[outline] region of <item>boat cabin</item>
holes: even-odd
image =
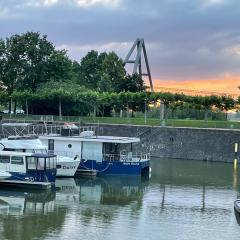
[[[39,137],[25,136],[10,136],[12,137],[5,138],[1,140],[0,141],[0,150],[5,151],[13,151],[22,152],[35,153],[39,153],[46,154],[47,152],[47,146],[43,145],[41,141],[37,138]]]
[[[39,182],[55,182],[56,168],[56,156],[51,154],[39,154],[27,153],[12,151],[0,151],[0,170],[8,172],[11,174],[11,179],[34,181]]]
[[[139,138],[124,137],[106,136],[75,137],[49,136],[39,136],[39,138],[43,144],[48,146],[48,150],[53,153],[71,157],[79,157],[82,161],[89,160],[95,160],[96,162],[109,161],[141,161],[139,160],[150,158],[150,156],[146,154],[137,153],[133,152],[134,144],[140,142]]]

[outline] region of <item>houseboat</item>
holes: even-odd
[[[140,143],[140,139],[133,137],[103,136],[99,136],[95,134],[95,131],[91,130],[86,130],[86,126],[82,130],[74,128],[75,129],[67,129],[65,125],[56,127],[57,131],[52,131],[53,127],[51,125],[51,131],[45,133],[39,136],[39,138],[43,144],[48,146],[49,151],[55,154],[66,156],[73,158],[80,158],[80,163],[77,172],[88,172],[95,171],[97,175],[114,174],[139,175],[149,171],[150,163],[150,153],[138,153],[134,152],[134,145]]]
[[[1,150],[6,151],[15,151],[22,152],[35,153],[44,154],[48,153],[48,151],[47,146],[46,146],[39,140],[37,136],[32,136],[28,135],[30,136],[10,136],[1,140],[0,141],[0,146]],[[72,177],[74,176],[76,172],[80,162],[80,158],[71,158],[66,156],[56,155],[57,161],[57,177]]]
[[[0,179],[0,185],[15,187],[26,187],[43,189],[47,189],[51,188],[51,186],[55,184],[56,172],[56,156],[52,154],[46,154],[32,153],[12,151],[0,151],[0,170],[8,172],[11,175],[5,179]]]

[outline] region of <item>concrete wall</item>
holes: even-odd
[[[234,143],[240,143],[240,130],[211,129],[185,128],[159,127],[137,126],[115,125],[105,124],[107,125],[100,125],[98,134],[101,135],[136,136],[141,138],[141,144],[135,147],[139,150],[143,149],[151,152],[151,156],[156,157],[176,158],[211,161],[233,162],[234,156]]]
[[[130,136],[141,138],[141,143],[136,146],[136,151],[150,151],[152,157],[157,157],[176,158],[211,161],[233,162],[234,156],[234,143],[240,143],[240,130],[222,129],[211,129],[189,128],[163,127],[140,126],[108,124],[99,124],[98,135]],[[240,159],[240,154],[238,154],[238,159]]]

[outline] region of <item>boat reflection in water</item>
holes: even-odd
[[[53,228],[55,231],[60,230],[65,218],[66,213],[66,209],[56,206],[55,201],[55,192],[51,191],[38,192],[34,192],[18,191],[0,190],[0,236],[4,239],[23,239],[42,238],[48,234]]]
[[[0,190],[0,213],[2,214],[4,213],[8,215],[12,215],[17,217],[19,216],[31,214],[36,214],[39,212],[44,214],[50,212],[54,211],[54,206],[55,192],[49,191],[43,192],[45,191],[35,192],[18,191],[4,190]]]
[[[103,204],[118,205],[123,206],[132,202],[133,201],[141,201],[143,194],[144,190],[148,184],[148,178],[145,178],[133,176],[117,176],[119,177],[114,176],[108,177],[92,179],[77,179],[76,181],[80,188],[80,194],[79,195],[81,203],[88,203],[86,204],[95,203]]]
[[[134,177],[110,177],[106,178],[86,179],[79,179],[75,180],[70,178],[64,179],[58,179],[56,182],[56,191],[50,191],[14,191],[6,189],[0,191],[0,227],[0,235],[5,239],[16,239],[16,235],[20,239],[45,238],[49,237],[53,232],[57,235],[64,231],[64,227],[67,223],[69,218],[77,214],[84,225],[88,224],[89,220],[94,218],[106,221],[111,221],[120,211],[120,207],[133,204],[135,206],[134,211],[138,210],[142,203],[143,193],[148,184],[148,180],[144,180]]]

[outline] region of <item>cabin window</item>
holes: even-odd
[[[23,157],[19,156],[12,156],[11,159],[11,164],[22,165],[24,164]]]
[[[0,163],[10,163],[10,156],[0,156]]]
[[[48,142],[48,150],[50,151],[54,151],[54,139],[49,139]]]
[[[36,170],[37,166],[37,159],[34,157],[27,157],[27,159],[28,169],[32,170]]]
[[[57,169],[61,169],[61,165],[57,165]]]
[[[49,157],[51,158],[46,158],[46,169],[52,169],[56,168],[56,158],[54,157]]]
[[[72,144],[68,144],[68,148],[72,148]]]
[[[38,158],[38,164],[37,169],[44,169],[45,163],[45,158]]]
[[[56,168],[56,164],[57,162],[56,157],[52,157],[50,160],[51,162],[51,166],[50,164],[51,168]]]

